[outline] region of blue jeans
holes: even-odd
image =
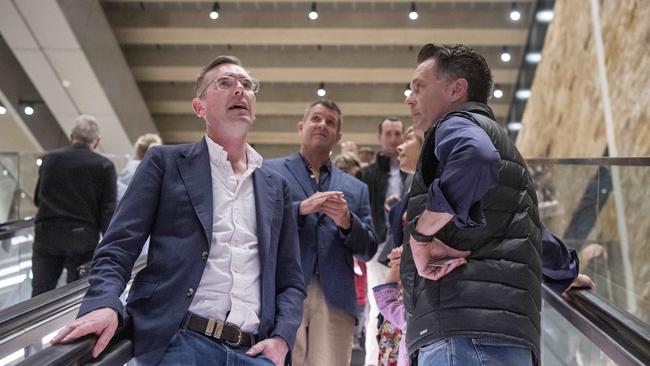
[[[242,366],[273,366],[273,362],[263,356],[251,357],[244,355],[247,349],[242,347],[232,348],[221,343],[208,338],[191,330],[181,329],[174,335],[159,364],[160,366],[195,365]]]
[[[419,349],[418,366],[532,366],[532,352],[526,345],[501,339],[487,338],[449,337],[438,341]]]

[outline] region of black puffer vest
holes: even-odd
[[[480,203],[486,222],[484,227],[460,230],[451,221],[435,235],[438,239],[456,249],[472,251],[467,263],[437,281],[426,280],[418,275],[409,245],[404,245],[401,263],[401,277],[408,320],[406,343],[411,354],[426,345],[450,336],[495,337],[530,346],[538,363],[540,352],[540,324],[542,268],[541,261],[541,229],[534,187],[523,159],[504,129],[497,124],[489,107],[478,103],[469,103],[443,117],[427,134],[409,196],[407,214],[409,221],[424,211],[428,188],[444,168],[434,155],[435,133],[438,126],[456,115],[471,120],[486,132],[500,155],[498,182],[484,197]],[[404,242],[408,243],[409,233],[405,231]]]

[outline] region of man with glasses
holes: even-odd
[[[305,283],[308,287],[304,313],[297,337],[293,360],[295,366],[344,366],[350,364],[354,328],[357,317],[357,301],[354,281],[353,255],[368,261],[377,251],[377,243],[373,229],[366,185],[335,167],[329,158],[333,146],[339,142],[342,119],[340,109],[333,101],[324,99],[314,102],[305,110],[303,118],[297,125],[300,139],[300,152],[288,157],[270,160],[266,164],[280,173],[289,180],[300,240],[300,254]]]
[[[104,239],[96,251],[89,280],[90,286],[80,310],[80,318],[59,333],[53,342],[66,343],[92,332],[99,337],[92,354],[95,358],[107,345],[120,321],[128,314],[133,324],[133,350],[139,365],[283,365],[293,344],[301,318],[305,293],[299,259],[298,239],[287,182],[280,175],[261,165],[263,159],[245,140],[254,123],[258,84],[234,57],[220,56],[203,68],[197,79],[192,107],[196,115],[205,121],[207,132],[201,140],[192,144],[154,147],[149,151],[136,171],[134,179],[139,184],[130,186],[118,207]],[[147,266],[136,276],[124,308],[119,299],[145,240],[151,236]]]

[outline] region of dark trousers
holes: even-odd
[[[36,223],[35,228],[35,236],[32,257],[32,297],[54,289],[64,268],[67,272],[67,284],[79,279],[78,267],[91,260],[100,235],[97,230],[77,224],[56,222],[57,223]]]

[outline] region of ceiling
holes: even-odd
[[[317,99],[316,91],[323,82],[329,98],[335,100],[341,107],[344,116],[343,139],[356,141],[360,145],[375,145],[377,124],[387,116],[398,116],[410,123],[403,95],[415,65],[415,58],[420,47],[427,42],[469,44],[484,55],[492,69],[496,86],[503,91],[503,97],[489,100],[498,120],[505,126],[521,64],[536,1],[476,0],[432,0],[415,2],[419,16],[415,21],[409,19],[411,1],[351,1],[329,0],[317,1],[318,20],[308,19],[312,1],[231,0],[219,2],[219,17],[214,21],[208,16],[214,5],[213,1],[167,0],[98,0],[80,3],[76,0],[0,0],[0,9],[7,9],[0,31],[66,134],[77,113],[99,114],[116,141],[105,140],[105,152],[122,153],[142,133],[157,129],[167,144],[198,140],[204,132],[204,123],[191,112],[194,80],[201,67],[218,55],[236,55],[262,84],[257,99],[257,119],[249,140],[265,157],[295,152],[297,144],[296,126],[307,104]],[[521,12],[521,19],[514,23],[508,16],[513,5]],[[512,55],[510,63],[500,60],[504,47]],[[34,64],[34,57],[44,61]]]
[[[307,104],[318,98],[316,91],[323,82],[328,95],[341,106],[344,117],[343,139],[352,139],[363,145],[376,144],[376,126],[385,116],[394,115],[408,120],[408,108],[403,104],[404,90],[410,79],[419,47],[427,42],[464,43],[474,46],[485,56],[493,71],[495,83],[504,91],[504,97],[489,101],[499,121],[505,124],[529,28],[534,1],[518,1],[516,5],[523,16],[519,22],[509,20],[511,1],[415,1],[419,17],[415,22],[409,19],[410,1],[317,1],[318,20],[312,21],[307,17],[312,1],[221,1],[218,20],[208,17],[214,2],[202,1],[161,1],[103,0],[101,4],[162,137],[169,143],[197,140],[205,128],[192,114],[190,105],[195,77],[201,67],[217,55],[230,54],[237,56],[263,84],[258,95],[258,117],[250,140],[257,148],[271,153],[295,150],[296,139],[295,126]],[[499,59],[506,46],[513,59],[506,64]]]

